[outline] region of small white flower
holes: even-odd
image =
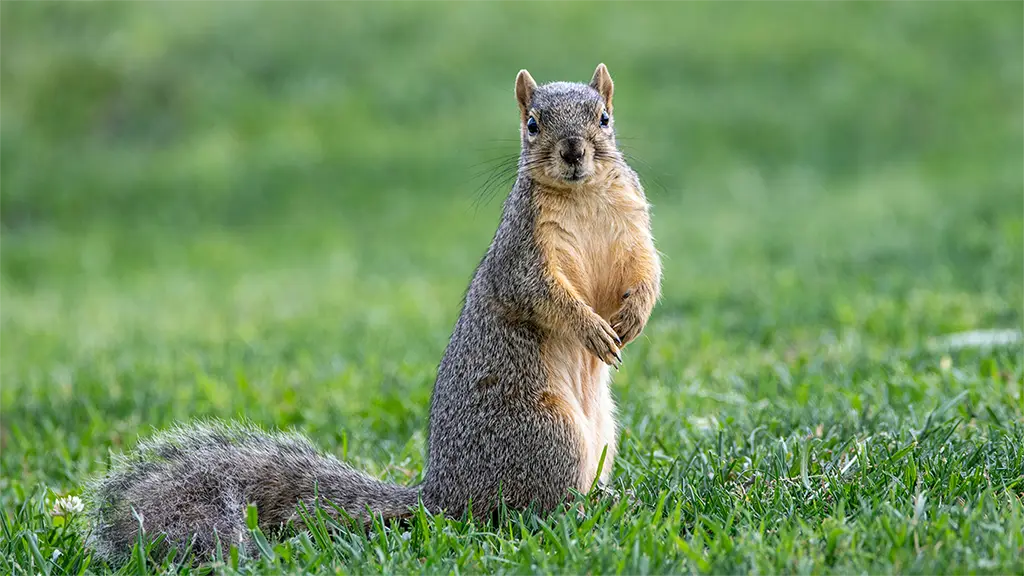
[[[62,498],[57,498],[54,502],[53,508],[51,513],[55,516],[63,516],[67,514],[76,514],[84,511],[84,504],[78,496],[70,496]]]
[[[944,372],[948,372],[952,367],[952,360],[950,356],[946,355],[941,358],[940,363],[940,369]]]
[[[53,553],[52,553],[50,561],[55,563],[62,554],[62,552],[58,549],[54,549]]]

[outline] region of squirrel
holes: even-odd
[[[538,85],[526,69],[516,75],[515,94],[520,114],[521,149],[516,182],[505,201],[499,226],[465,293],[463,307],[441,361],[431,398],[424,479],[418,486],[390,485],[322,453],[298,433],[266,432],[250,424],[207,422],[180,425],[139,444],[132,454],[116,457],[110,471],[87,487],[89,545],[100,558],[123,561],[139,538],[163,535],[162,547],[190,548],[195,556],[211,557],[219,546],[237,545],[242,554],[255,550],[246,523],[247,506],[255,504],[261,530],[275,532],[288,525],[302,526],[296,507],[328,501],[358,522],[408,518],[421,503],[428,511],[458,517],[470,510],[479,517],[499,509],[549,511],[566,502],[574,490],[582,492],[609,480],[617,446],[616,408],[609,389],[610,368],[621,365],[621,350],[641,333],[659,297],[661,270],[651,231],[648,203],[638,177],[617,149],[612,105],[613,83],[605,64],[600,64],[589,84],[560,82]]]

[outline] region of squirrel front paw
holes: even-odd
[[[583,328],[581,335],[582,342],[587,349],[599,359],[607,364],[617,368],[622,362],[620,352],[621,340],[612,326],[597,314],[593,314],[588,322]]]
[[[621,307],[610,319],[610,324],[621,342],[623,347],[636,338],[641,332],[645,326],[646,322],[646,316],[641,310],[641,305],[638,299],[629,297],[630,293],[627,292]]]

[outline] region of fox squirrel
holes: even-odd
[[[385,483],[320,452],[298,434],[265,432],[251,425],[210,422],[178,426],[138,445],[135,453],[117,458],[111,472],[88,486],[90,543],[98,556],[114,561],[125,558],[142,531],[148,537],[164,534],[163,546],[191,547],[196,556],[210,556],[219,542],[253,551],[245,520],[247,504],[256,504],[261,529],[272,531],[297,520],[296,505],[327,499],[358,521],[369,522],[371,513],[387,519],[407,517],[420,501],[430,511],[459,517],[471,506],[478,516],[494,511],[501,502],[511,509],[550,510],[566,500],[571,488],[584,492],[609,478],[617,444],[615,408],[609,389],[609,366],[619,367],[621,349],[640,334],[659,296],[660,261],[651,236],[648,205],[638,178],[617,149],[612,112],[613,82],[602,63],[589,84],[557,82],[539,86],[525,69],[518,73],[514,87],[521,118],[521,149],[517,180],[505,202],[499,227],[467,290],[462,311],[440,364],[431,400],[425,480],[413,488]]]

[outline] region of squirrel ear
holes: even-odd
[[[609,113],[612,108],[613,83],[607,68],[602,62],[597,67],[590,84],[604,99]]]
[[[524,121],[528,113],[530,105],[534,92],[537,88],[537,84],[533,78],[527,70],[523,69],[518,74],[516,78],[515,89],[516,96]]]

